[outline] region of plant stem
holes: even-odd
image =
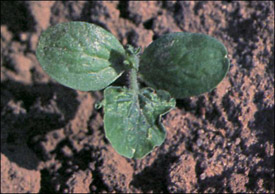
[[[133,55],[133,59],[136,59],[134,60],[130,60],[133,62],[132,67],[130,71],[130,88],[132,92],[133,102],[136,102],[132,104],[134,105],[132,106],[136,106],[140,112],[140,106],[138,98],[139,92],[139,87],[137,79],[137,75],[139,62],[139,59],[137,55]]]
[[[132,90],[134,99],[135,98],[138,98],[139,91],[139,87],[137,79],[137,74],[139,67],[139,50],[141,49],[136,49],[134,48],[130,45],[128,45],[128,47],[126,51],[127,53],[127,62],[130,66],[130,75],[129,79],[130,85],[130,89]]]
[[[130,87],[133,92],[134,96],[137,96],[139,92],[139,88],[137,78],[137,69],[133,68],[130,70]]]

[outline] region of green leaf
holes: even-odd
[[[178,32],[164,35],[149,45],[141,56],[140,68],[141,78],[151,87],[168,91],[174,98],[183,98],[201,94],[211,90],[217,86],[225,76],[229,68],[229,60],[227,55],[227,51],[223,44],[217,40],[209,36],[203,34]]]
[[[175,106],[175,100],[171,98],[169,93],[161,90],[155,91],[150,88],[145,88],[141,90],[138,96],[134,96],[130,89],[118,87],[109,87],[104,90],[104,125],[106,136],[116,151],[123,156],[130,158],[141,158],[153,150],[154,147],[162,144],[166,135],[165,129],[161,123],[161,115],[166,113]]]
[[[118,40],[109,32],[98,26],[84,22],[70,22],[66,23],[61,23],[49,28],[43,32],[40,38],[36,52],[37,57],[44,70],[54,79],[64,85],[79,90],[86,91],[103,89],[119,77],[123,71],[122,65],[124,60],[125,50]]]

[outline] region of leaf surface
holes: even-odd
[[[128,88],[114,87],[109,87],[104,90],[104,126],[107,139],[109,140],[116,151],[123,156],[130,158],[141,158],[153,150],[154,147],[162,144],[166,135],[165,129],[161,123],[161,115],[166,113],[175,106],[175,100],[171,98],[169,93],[161,90],[155,91],[150,88],[146,88],[142,89],[137,98]]]
[[[44,31],[40,37],[36,53],[38,60],[45,71],[54,79],[60,83],[71,88],[84,91],[97,90],[103,89],[119,77],[123,71],[122,64],[125,51],[123,47],[115,37],[111,33],[96,25],[84,22],[69,22],[67,23],[61,23],[51,27]]]
[[[211,90],[217,86],[225,76],[229,68],[229,60],[227,56],[227,51],[223,44],[217,40],[209,36],[202,34],[178,32],[161,36],[161,37],[153,42],[146,48],[141,56],[140,69],[141,78],[151,87],[168,91],[174,98],[183,98],[201,94]]]

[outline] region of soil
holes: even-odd
[[[47,193],[68,192],[79,193],[102,192],[126,193],[154,192],[158,193],[189,192],[231,192],[274,193],[274,1],[240,2],[233,1],[215,2],[181,1],[121,2],[51,1],[1,1],[1,193]],[[114,34],[123,45],[130,44],[144,48],[164,33],[182,31],[204,33],[217,38],[227,47],[231,64],[229,72],[224,80],[211,92],[195,97],[177,100],[177,108],[162,118],[167,131],[167,137],[164,143],[144,158],[139,160],[125,158],[116,153],[104,135],[103,120],[103,111],[94,109],[95,103],[102,99],[102,91],[94,92],[81,92],[64,87],[53,80],[42,70],[35,56],[35,51],[39,36],[48,26],[67,21],[84,21],[97,24]]]

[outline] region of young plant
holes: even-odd
[[[202,34],[178,32],[164,35],[149,45],[140,57],[140,48],[136,49],[131,46],[124,48],[116,38],[110,33],[98,26],[84,22],[67,22],[49,28],[41,34],[36,52],[37,57],[44,70],[54,79],[65,86],[82,91],[94,91],[104,89],[104,99],[101,104],[104,109],[104,130],[107,138],[118,153],[129,158],[141,158],[152,151],[154,147],[162,144],[165,139],[166,133],[165,129],[161,122],[161,116],[175,107],[175,98],[183,98],[204,93],[211,90],[218,85],[227,73],[229,66],[226,49],[223,44],[211,37]],[[129,87],[108,86],[124,73],[129,71]],[[146,83],[150,88],[139,88],[138,77]]]

